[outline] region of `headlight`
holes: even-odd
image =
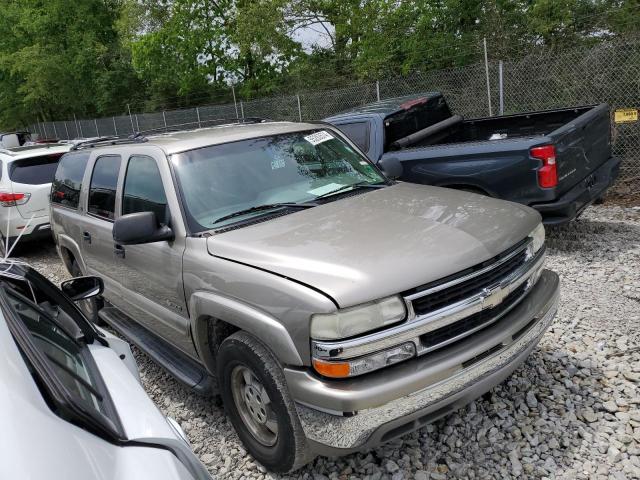
[[[346,338],[393,324],[404,319],[406,314],[404,301],[398,296],[393,296],[381,300],[338,311],[330,314],[316,314],[311,317],[310,337],[317,340],[332,340]]]
[[[529,236],[532,240],[532,248],[534,254],[540,250],[544,244],[545,240],[545,231],[544,227],[541,222],[531,233]]]

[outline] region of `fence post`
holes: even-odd
[[[501,59],[499,62],[499,115],[504,115],[504,101],[503,80],[503,62]]]
[[[131,125],[132,131],[132,135],[135,131],[135,129],[132,116],[131,114],[130,105],[127,103],[128,114],[130,118]]]
[[[241,117],[244,121],[245,116],[244,115],[243,103],[241,99],[240,103]]]
[[[116,136],[118,136],[116,120],[115,121],[115,117],[116,116],[112,117],[114,128],[115,137]]]
[[[197,120],[198,124],[198,128],[201,128],[201,120],[199,111],[199,107],[196,107]]]
[[[167,125],[165,111],[163,110],[162,112],[164,125],[165,129],[166,131],[167,129]]]
[[[78,123],[80,135],[80,137],[84,137],[82,130],[81,121],[79,122]]]
[[[94,123],[96,130],[96,136],[99,137],[100,137],[99,130],[97,122],[97,119],[94,118]]]
[[[135,116],[136,128],[139,133],[140,130],[138,118],[138,115],[136,114],[135,113],[134,118]]]
[[[483,38],[484,52],[485,67],[487,88],[488,102],[489,116],[493,116],[492,113],[492,107],[491,98],[490,85],[489,74],[488,59],[487,48],[486,37]]]
[[[381,100],[380,93],[380,89],[379,80],[376,80],[376,87],[377,101],[379,101]]]
[[[238,108],[236,99],[235,90],[234,86],[232,84],[232,92],[234,104],[236,114],[236,118],[239,120],[238,112]],[[244,119],[244,115],[243,113],[243,117]]]
[[[76,135],[81,138],[82,136],[80,132],[80,131],[76,115],[75,116],[75,112],[74,115],[74,120],[76,131]]]
[[[55,122],[52,122],[53,127],[54,131],[54,138],[58,138],[57,129],[55,125]]]
[[[302,116],[301,107],[301,103],[299,94],[296,95],[297,99],[297,103],[299,116],[299,121],[302,122]]]
[[[70,137],[67,124],[67,121],[64,121],[65,130],[66,134],[66,139],[69,140],[70,140]]]

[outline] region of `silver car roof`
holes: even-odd
[[[331,128],[331,126],[321,123],[281,122],[270,121],[257,123],[235,123],[195,129],[161,133],[151,133],[147,134],[143,132],[136,137],[131,137],[130,141],[126,139],[116,140],[112,143],[107,140],[99,144],[81,146],[80,149],[98,149],[107,148],[111,149],[126,148],[135,145],[156,146],[162,149],[167,155],[219,144],[281,134],[326,128]]]

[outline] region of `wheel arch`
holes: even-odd
[[[66,235],[59,235],[57,239],[59,255],[68,271],[71,272],[71,267],[74,260],[77,262],[82,272],[86,272],[86,266],[82,257],[79,246],[76,242]]]
[[[269,348],[283,365],[295,365],[302,366],[303,362],[293,340],[284,326],[276,319],[263,311],[234,299],[210,292],[196,292],[191,297],[189,303],[190,316],[194,319],[192,326],[193,341],[198,354],[211,373],[215,371],[215,357],[217,350],[224,339],[238,331],[244,331],[254,336]]]

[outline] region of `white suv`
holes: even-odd
[[[141,387],[136,363],[127,343],[92,325],[74,305],[73,301],[84,302],[102,292],[103,282],[97,277],[81,277],[66,281],[60,290],[28,265],[0,260],[0,426],[0,479],[99,480],[133,479],[138,480],[211,480],[209,473],[192,451],[184,433],[175,420],[164,417]]]
[[[8,238],[9,250],[21,234],[20,241],[41,238],[50,236],[49,213],[49,201],[51,189],[51,183],[60,157],[71,149],[71,145],[51,144],[47,145],[24,146],[7,149],[0,149],[0,223],[1,249],[4,254]]]

